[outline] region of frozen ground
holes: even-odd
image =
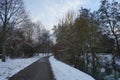
[[[49,58],[49,59],[53,72],[54,75],[56,80],[96,80],[87,74],[78,70],[79,69],[76,69],[64,63],[57,60],[52,56],[52,57]]]
[[[1,62],[0,60],[0,80],[8,80],[8,78],[15,74],[26,67],[34,62],[42,57],[47,56],[45,55],[39,54],[39,56],[35,56],[31,58],[29,58],[23,59],[25,58],[21,59],[10,59],[8,58],[6,62]]]
[[[113,55],[112,54],[100,53],[102,54],[98,54],[97,57],[98,57],[100,62],[107,63],[108,64],[112,64],[112,59]],[[116,58],[115,61],[116,64],[120,66],[120,59],[118,58]]]

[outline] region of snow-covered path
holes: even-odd
[[[54,79],[51,68],[49,62],[48,58],[50,57],[45,57],[43,58],[42,58],[38,60],[29,66],[19,72],[10,78],[9,80],[54,80]]]
[[[49,59],[52,69],[54,75],[56,80],[96,80],[94,79],[90,76],[86,74],[85,73],[78,70],[64,63],[57,60],[56,60],[52,55]],[[8,78],[19,72],[21,70],[28,66],[39,59],[45,56],[37,56],[35,57],[23,59],[7,59],[7,61],[5,63],[0,61],[0,80],[8,80]]]
[[[2,62],[0,59],[0,80],[9,80],[7,78],[11,77],[12,76],[18,72],[31,64],[44,56],[45,55],[38,55],[40,56],[35,56],[31,58],[21,59],[7,59],[7,61],[6,62]]]
[[[54,75],[56,80],[95,80],[95,79],[83,72],[78,70],[79,69],[76,69],[64,63],[57,60],[56,60],[52,55],[49,59],[53,72]]]

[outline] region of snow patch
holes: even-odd
[[[79,69],[76,69],[64,63],[57,60],[56,60],[52,55],[49,59],[53,72],[54,75],[56,80],[96,80],[87,74],[83,72],[78,70]]]
[[[31,64],[41,58],[45,56],[46,55],[40,54],[38,55],[40,56],[35,56],[31,58],[25,58],[19,59],[21,58],[17,59],[9,59],[9,58],[5,61],[7,62],[2,62],[0,59],[0,80],[8,80],[8,78],[12,76],[18,72]]]

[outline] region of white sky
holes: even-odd
[[[73,10],[77,12],[81,7],[82,6],[92,10],[94,10],[98,8],[100,0],[25,0],[25,5],[28,12],[30,12],[30,14],[32,17],[33,21],[41,21],[42,23],[45,27],[47,29],[51,31],[51,30],[53,27],[53,26],[57,24],[60,18],[61,19],[69,10]]]

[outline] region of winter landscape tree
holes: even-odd
[[[42,25],[38,25],[37,23],[32,21],[29,14],[26,12],[23,0],[0,0],[0,54],[2,54],[2,61],[4,61],[5,63],[6,57],[6,56],[11,55],[9,56],[16,57],[28,57],[33,56],[35,52],[37,52],[36,48],[38,40],[38,35],[40,36],[41,35],[42,44],[39,45],[43,46],[44,44],[42,43],[45,43],[46,47],[43,48],[48,51],[49,51],[48,48],[52,46],[49,45],[52,44],[52,40],[50,39],[50,35],[46,29],[44,29],[44,31],[39,31],[39,33],[41,34],[37,34],[38,30],[36,29],[41,28],[41,30],[44,28]],[[47,40],[47,42],[43,42],[46,40]],[[44,47],[39,47],[40,49]],[[44,40],[42,39],[45,38]],[[39,50],[38,53],[40,52]]]
[[[113,54],[113,52],[118,48],[114,47],[117,45],[116,40],[111,31],[109,23],[107,23],[106,22],[107,18],[105,17],[104,16],[101,20],[102,15],[98,14],[99,10],[97,11],[92,12],[88,9],[84,8],[81,8],[79,11],[79,12],[78,16],[73,16],[73,14],[71,19],[70,16],[72,15],[66,15],[66,17],[62,19],[60,23],[57,24],[59,25],[54,26],[54,32],[56,36],[57,39],[55,40],[57,41],[56,46],[55,44],[57,50],[55,52],[58,54],[55,54],[58,59],[62,60],[71,65],[77,68],[81,68],[79,69],[85,71],[91,70],[89,72],[95,77],[98,70],[99,64],[100,66],[99,60],[100,62],[100,57],[97,55],[100,55],[100,53],[106,53]],[[116,25],[116,28],[114,29],[118,36],[119,31],[118,31],[119,29],[118,24],[119,26],[119,21]],[[113,16],[108,17],[112,20],[115,20],[111,18]],[[111,35],[108,35],[108,31],[110,33]],[[118,41],[119,43],[119,38]],[[63,56],[58,56],[61,55]],[[109,20],[107,21],[109,22]],[[71,22],[72,20],[72,24]],[[112,23],[111,21],[110,23]],[[109,9],[108,10],[109,12]]]
[[[21,0],[0,0],[0,21],[1,25],[0,25],[2,33],[2,41],[1,39],[2,45],[1,44],[2,48],[2,52],[3,58],[2,56],[2,61],[5,61],[6,51],[6,44],[7,42],[6,41],[8,37],[7,34],[8,36],[8,32],[10,29],[11,28],[17,27],[26,17],[26,13],[24,7],[23,1]]]
[[[98,11],[99,20],[101,25],[102,30],[103,28],[104,34],[109,34],[109,37],[111,37],[115,40],[115,44],[113,45],[117,46],[115,48],[116,51],[114,55],[116,55],[114,56],[120,55],[120,45],[119,41],[120,37],[119,34],[120,36],[120,30],[119,32],[120,26],[119,22],[120,24],[120,18],[119,20],[120,16],[120,7],[119,3],[114,0],[113,0],[110,2],[107,0],[103,0],[102,2],[101,0],[101,4],[100,7]]]

